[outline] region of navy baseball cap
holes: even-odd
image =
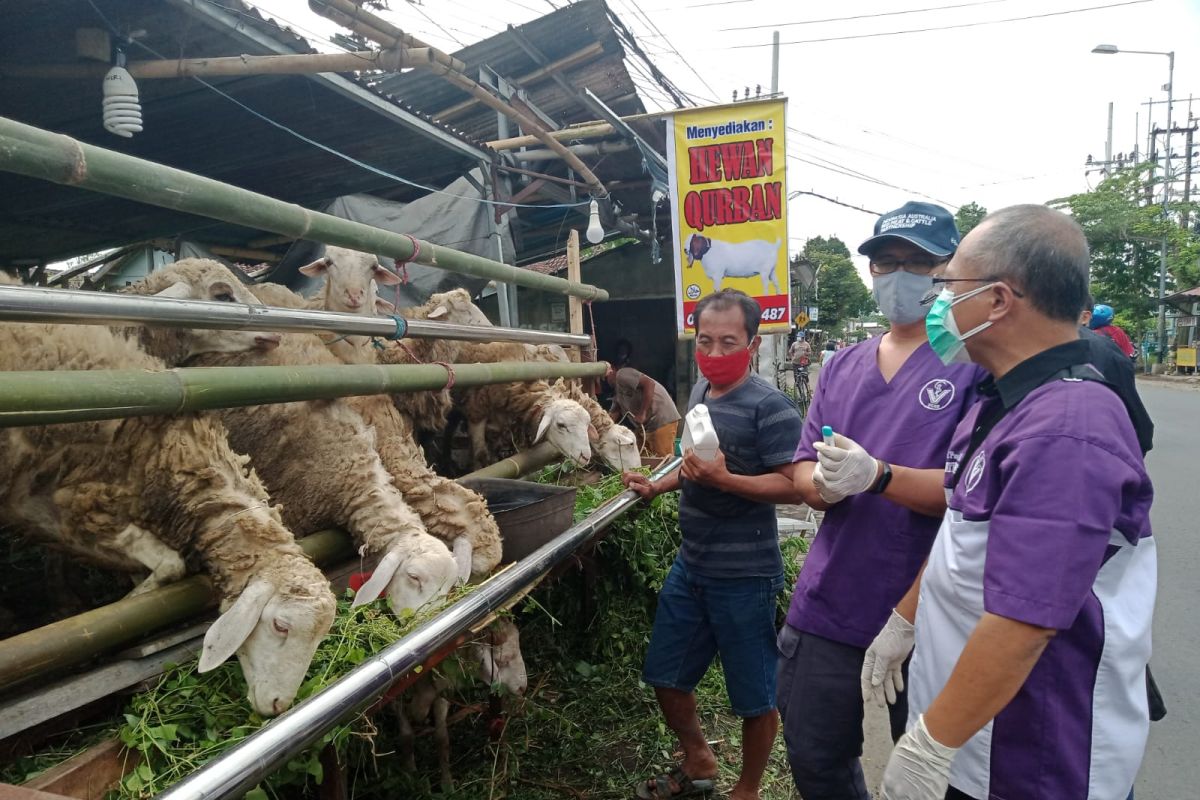
[[[959,244],[960,236],[953,216],[944,208],[935,204],[919,202],[909,202],[899,208],[881,215],[874,226],[874,235],[862,243],[858,249],[858,254],[867,255],[888,238],[897,238],[911,243],[935,256],[946,257],[953,255]]]

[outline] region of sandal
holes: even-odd
[[[714,791],[716,779],[692,779],[684,773],[681,767],[675,766],[668,773],[659,775],[638,785],[635,794],[639,800],[672,800],[676,798],[689,798],[706,797]],[[678,787],[678,791],[671,792],[672,782]]]

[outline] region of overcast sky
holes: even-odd
[[[1200,0],[1148,0],[1083,12],[953,29],[870,37],[866,35],[980,23],[1108,5],[1116,0],[810,0],[609,0],[609,7],[630,27],[660,69],[700,105],[730,101],[733,91],[770,83],[771,30],[781,33],[780,89],[788,95],[788,190],[809,190],[881,213],[912,199],[934,199],[952,208],[973,200],[992,210],[1015,203],[1040,202],[1087,189],[1097,176],[1084,176],[1085,157],[1103,158],[1108,102],[1114,102],[1114,153],[1146,149],[1147,99],[1164,100],[1168,61],[1165,56],[1091,54],[1094,45],[1105,42],[1129,50],[1176,51],[1175,124],[1187,125],[1188,104],[1177,100],[1200,92]],[[448,52],[547,13],[566,0],[425,0],[420,4],[391,0],[387,19]],[[810,196],[790,201],[789,234],[793,253],[811,236],[836,234],[853,248],[872,231],[873,217]],[[293,0],[259,0],[254,4],[311,37],[326,36],[336,28]],[[638,77],[644,100],[652,109],[669,107],[647,79]],[[1165,105],[1154,107],[1154,122],[1165,128]],[[1177,136],[1172,149],[1182,156],[1184,142]]]

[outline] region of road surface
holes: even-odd
[[[1162,721],[1151,725],[1149,744],[1135,791],[1138,800],[1177,800],[1200,797],[1200,390],[1140,380],[1139,390],[1156,426],[1153,449],[1146,459],[1155,490],[1152,518],[1158,550],[1159,585],[1155,616],[1152,666],[1166,702],[1169,715]]]

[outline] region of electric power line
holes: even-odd
[[[960,3],[959,4],[856,15],[850,16],[798,21],[724,28],[718,30],[724,32],[770,28],[777,28],[876,18],[964,8],[1008,2],[1008,0],[977,0],[976,2]]]
[[[881,216],[880,212],[873,211],[851,204],[840,201],[812,191],[797,190],[789,193],[789,200],[796,196],[803,195],[811,196],[834,204],[855,210],[875,216]]]
[[[781,42],[781,45],[807,44],[884,37],[957,29],[969,28],[1067,15],[1152,2],[1154,0],[1126,0],[1123,2],[1111,3],[1103,5],[1001,19],[897,31],[829,37]],[[772,47],[773,43],[730,46],[722,49],[742,49]]]

